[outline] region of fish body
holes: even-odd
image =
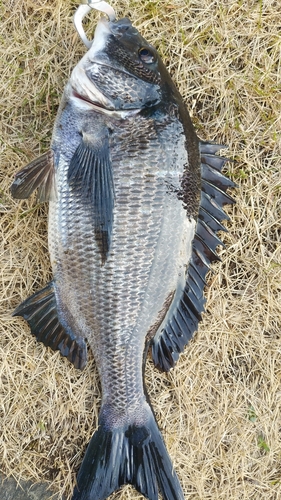
[[[30,297],[17,308],[14,314],[23,316],[29,323],[33,334],[40,340],[54,349],[58,349],[78,368],[83,368],[87,362],[86,338],[94,354],[102,386],[102,402],[99,417],[99,426],[89,445],[79,473],[73,500],[103,500],[123,484],[130,483],[148,499],[157,500],[159,488],[164,500],[184,500],[184,495],[158,428],[144,387],[143,368],[148,347],[152,344],[152,354],[155,364],[164,371],[170,369],[197,327],[204,305],[203,288],[210,261],[218,259],[214,248],[220,242],[215,233],[223,228],[220,222],[225,215],[221,208],[222,203],[232,202],[225,190],[233,184],[219,172],[225,160],[214,154],[220,147],[199,141],[181,97],[155,49],[144,40],[127,18],[112,22],[100,19],[91,48],[74,69],[64,92],[54,129],[50,153],[33,162],[18,174],[12,188],[14,197],[27,197],[38,186],[41,199],[49,199],[49,248],[54,279],[46,288]]]

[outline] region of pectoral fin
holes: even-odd
[[[53,283],[51,282],[43,289],[30,296],[15,309],[12,316],[22,316],[28,323],[31,329],[31,333],[36,336],[37,341],[39,341],[55,350],[59,350],[75,367],[82,370],[85,366],[87,362],[87,348],[84,339],[77,338],[69,328],[65,329],[60,322],[58,317],[57,306]]]
[[[82,141],[76,150],[70,164],[68,175],[68,182],[74,193],[78,195],[84,203],[88,206],[94,220],[95,236],[101,254],[102,262],[105,262],[110,248],[111,236],[113,221],[114,195],[114,189],[112,169],[109,153],[108,139],[105,137],[97,141],[91,140],[88,136],[84,136]]]
[[[36,188],[38,188],[38,200],[41,202],[47,201],[54,196],[55,189],[54,186],[54,168],[53,151],[51,150],[31,162],[16,174],[15,179],[11,187],[11,192],[13,197],[19,199],[25,199],[29,197]]]

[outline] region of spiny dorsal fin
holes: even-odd
[[[15,179],[11,187],[11,193],[14,198],[21,199],[25,199],[29,197],[36,188],[38,188],[38,193],[37,197],[40,202],[49,201],[49,199],[55,197],[54,172],[54,166],[53,151],[51,150],[34,160],[26,166],[15,175]]]
[[[95,237],[101,253],[102,262],[105,262],[110,248],[111,236],[113,222],[114,192],[113,176],[109,152],[108,140],[105,140],[97,145],[85,140],[83,140],[77,148],[71,161],[68,173],[68,179],[69,185],[72,189],[90,209],[94,220],[95,233]]]
[[[227,160],[214,154],[222,148],[222,146],[205,142],[200,142],[201,162],[201,198],[195,234],[192,245],[192,253],[187,273],[185,287],[175,312],[166,323],[162,331],[157,333],[152,342],[152,355],[155,365],[163,371],[167,371],[174,366],[185,346],[198,328],[198,324],[201,319],[201,314],[204,310],[205,299],[203,294],[206,283],[205,279],[212,262],[220,259],[216,252],[217,245],[224,245],[217,235],[217,231],[226,230],[220,221],[229,218],[225,213],[222,207],[225,203],[231,204],[235,201],[225,192],[236,185],[220,172]]]
[[[54,350],[58,350],[77,368],[82,370],[85,366],[87,362],[87,348],[84,339],[78,338],[74,335],[70,329],[66,330],[61,324],[58,317],[56,300],[54,290],[54,286],[51,281],[46,287],[29,297],[17,307],[13,313],[13,316],[22,316],[28,322],[32,334],[35,335],[37,340],[50,347]]]

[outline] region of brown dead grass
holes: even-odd
[[[192,114],[199,136],[230,145],[228,155],[236,160],[228,165],[228,171],[237,183],[236,206],[228,211],[231,217],[225,237],[226,249],[221,251],[222,263],[217,266],[206,291],[207,311],[199,330],[171,374],[159,374],[149,361],[147,368],[147,385],[159,423],[185,492],[186,499],[195,500],[273,500],[281,498],[281,419],[280,415],[281,393],[281,329],[280,172],[281,141],[280,136],[281,41],[280,32],[281,6],[279,1],[255,1],[161,0],[157,1],[117,0],[112,2],[120,18],[128,14],[146,38],[158,48],[178,84]],[[1,277],[0,370],[1,374],[0,419],[0,443],[1,471],[18,479],[48,480],[54,492],[69,499],[78,467],[97,420],[100,392],[96,370],[92,359],[83,373],[76,371],[67,361],[35,341],[24,321],[11,317],[11,311],[21,301],[50,280],[46,230],[47,206],[37,206],[35,199],[19,202],[11,198],[9,189],[14,173],[34,157],[48,148],[54,119],[62,90],[72,68],[85,51],[71,24],[76,2],[61,0],[6,0],[0,6],[1,68],[0,95],[1,122]],[[111,496],[116,500],[141,499],[140,495],[129,486]],[[92,14],[88,30],[94,29],[96,16]]]

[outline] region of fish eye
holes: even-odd
[[[139,50],[139,56],[142,62],[149,64],[155,62],[155,56],[153,52],[149,49],[145,47],[144,47]]]

